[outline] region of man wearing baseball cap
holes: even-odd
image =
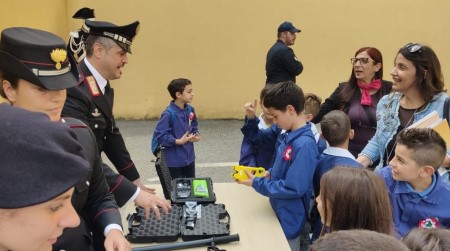
[[[292,23],[286,21],[281,24],[278,28],[277,34],[278,38],[276,42],[270,49],[268,52],[266,60],[266,67],[265,65],[267,79],[266,80],[266,84],[275,84],[281,82],[287,81],[291,81],[296,82],[296,77],[303,71],[303,67],[302,63],[298,60],[293,51],[289,46],[294,45],[296,39],[297,33],[302,31],[294,27]]]

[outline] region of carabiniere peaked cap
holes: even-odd
[[[86,7],[79,9],[72,17],[72,18],[77,19],[90,19],[95,18],[94,9],[91,9],[87,7]]]
[[[2,159],[0,166],[0,189],[1,193],[0,200],[0,208],[5,209],[23,208],[43,203],[53,199],[64,193],[86,178],[88,174],[89,164],[82,146],[78,142],[76,135],[69,127],[62,123],[51,121],[47,115],[43,113],[33,112],[10,105],[3,102],[0,106],[0,155]]]
[[[115,41],[117,45],[127,52],[131,54],[131,46],[134,38],[138,33],[140,24],[138,20],[130,24],[122,26],[118,26],[114,24],[108,22],[100,21],[94,21],[86,20],[86,25],[89,29],[89,35],[103,36],[111,39]]]
[[[66,45],[63,39],[49,32],[30,28],[20,27],[3,29],[0,39],[0,69],[43,88],[50,90],[60,90],[69,88],[78,84],[79,76],[75,61],[67,54]]]

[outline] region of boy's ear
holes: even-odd
[[[435,170],[432,166],[428,165],[423,167],[422,166],[422,171],[420,173],[420,177],[422,177],[423,178],[432,176],[434,174]]]
[[[349,135],[349,139],[352,140],[354,137],[354,129],[350,129]]]
[[[311,114],[305,114],[306,116],[305,117],[307,122],[309,122],[313,119],[313,115]]]
[[[286,111],[292,114],[295,114],[293,113],[297,114],[296,113],[295,109],[292,105],[288,105],[287,104]]]
[[[178,92],[176,92],[175,95],[177,99],[181,97],[182,95],[182,93]]]

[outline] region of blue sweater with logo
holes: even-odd
[[[252,141],[272,141],[272,145],[277,141],[278,145],[273,166],[269,169],[270,175],[270,179],[254,177],[252,186],[258,193],[269,197],[270,202],[279,220],[284,233],[288,240],[298,237],[305,224],[309,208],[312,192],[312,180],[319,155],[318,148],[314,137],[312,133],[310,123],[294,131],[287,131],[281,135],[281,128],[276,134],[273,129],[259,130],[257,125],[251,125],[257,120],[247,120],[244,126],[246,133]]]
[[[402,237],[408,233],[411,229],[416,227],[427,228],[450,228],[450,186],[442,182],[440,175],[436,172],[433,176],[433,183],[429,188],[425,194],[414,191],[407,182],[394,180],[392,174],[391,167],[388,166],[378,171],[378,174],[384,179],[390,196],[393,212],[393,218],[396,232]]]

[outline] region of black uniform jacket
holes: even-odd
[[[266,67],[265,65],[267,80],[266,78],[266,83],[270,83],[274,84],[285,81],[289,80],[295,82],[296,80],[296,76],[300,74],[303,70],[303,64],[298,60],[293,51],[290,47],[284,44],[281,40],[277,40],[275,44],[272,46],[268,52],[266,60]]]
[[[79,65],[81,71],[83,75],[83,81],[77,86],[67,89],[67,97],[63,111],[63,116],[71,117],[79,119],[91,128],[95,135],[97,141],[99,152],[104,152],[119,172],[129,180],[133,181],[139,178],[139,174],[131,158],[119,129],[116,125],[112,110],[113,110],[114,91],[111,87],[111,94],[108,96],[102,94],[99,87],[83,60]]]
[[[83,147],[85,153],[90,163],[90,168],[87,177],[82,181],[76,185],[72,199],[72,203],[80,218],[80,225],[75,228],[66,228],[61,236],[53,247],[53,250],[93,250],[93,236],[103,236],[103,232],[107,225],[114,224],[122,225],[121,217],[116,203],[112,194],[108,192],[109,188],[102,169],[102,162],[96,145],[95,138],[91,130],[79,120],[69,118],[65,118],[61,121],[68,125],[77,135],[78,141]],[[62,167],[65,163],[61,163]]]

